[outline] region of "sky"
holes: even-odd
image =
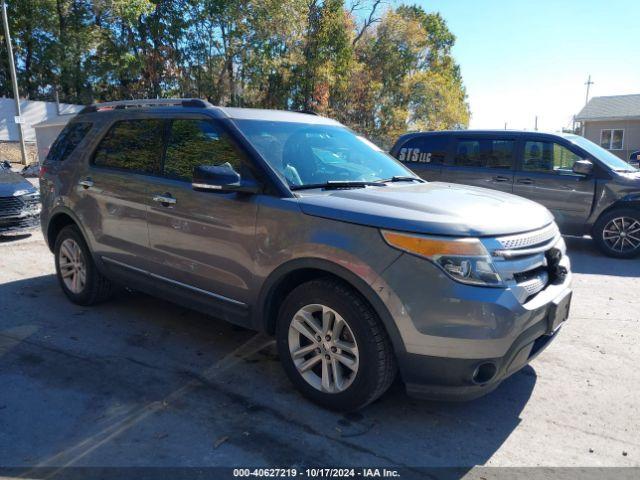
[[[508,129],[533,129],[537,114],[539,130],[557,131],[571,125],[573,115],[578,113],[585,103],[586,81],[590,74],[593,82],[589,97],[640,93],[640,0],[405,0],[405,3],[417,3],[428,11],[439,11],[457,38],[453,54],[461,69],[472,114],[470,128],[504,128],[506,121]]]

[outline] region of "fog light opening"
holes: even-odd
[[[483,384],[487,383],[493,379],[497,372],[497,366],[493,363],[487,362],[479,365],[475,370],[472,377],[472,381],[476,384]]]

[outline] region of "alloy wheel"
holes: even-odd
[[[607,224],[603,230],[602,236],[605,243],[611,250],[618,252],[625,253],[633,251],[640,247],[640,222],[633,218],[629,217],[618,217],[613,219]]]
[[[60,274],[66,288],[74,294],[80,294],[84,289],[86,284],[87,270],[86,263],[82,250],[76,241],[71,238],[67,238],[60,244],[59,261]]]
[[[288,342],[290,354],[294,364],[301,376],[314,388],[325,393],[339,393],[344,391],[354,382],[359,366],[359,355],[357,343],[350,327],[342,316],[331,308],[320,304],[311,304],[300,309],[294,316],[290,324],[288,334]]]

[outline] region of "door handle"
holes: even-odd
[[[166,194],[162,194],[154,195],[153,200],[155,202],[161,203],[164,206],[168,206],[177,204],[177,200],[168,193],[164,193]]]
[[[94,186],[94,183],[90,176],[85,179],[80,181],[79,184],[79,185],[85,189],[87,189]]]
[[[517,183],[526,185],[530,185],[535,183],[534,180],[527,178],[523,179],[521,179],[517,180]]]
[[[500,182],[509,182],[511,179],[509,177],[503,176],[495,176],[494,178],[493,176],[493,181]]]

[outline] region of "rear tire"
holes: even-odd
[[[620,208],[621,209],[615,209],[602,215],[595,224],[592,231],[592,236],[598,248],[606,255],[616,258],[632,258],[640,255],[640,210]]]
[[[276,333],[279,355],[285,371],[292,382],[305,397],[326,408],[342,411],[352,411],[362,408],[375,400],[385,392],[394,380],[396,372],[396,361],[389,338],[378,316],[363,298],[346,284],[329,278],[308,281],[294,289],[283,302],[279,314]]]
[[[61,230],[56,238],[54,247],[55,265],[58,280],[62,289],[68,298],[75,304],[86,306],[97,304],[110,298],[113,291],[113,284],[97,270],[93,257],[78,227],[74,225],[68,225]]]

